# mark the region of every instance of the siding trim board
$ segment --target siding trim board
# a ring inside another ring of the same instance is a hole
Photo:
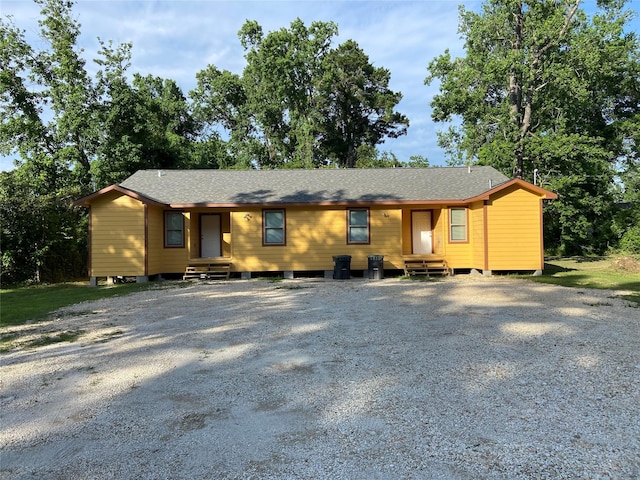
[[[381,200],[377,201],[346,201],[324,202],[304,202],[282,203],[276,202],[268,204],[276,208],[301,207],[317,206],[324,207],[358,207],[363,208],[371,206],[401,206],[414,205],[418,206],[427,205],[441,205],[445,203],[452,205],[465,205],[469,202],[466,200]],[[172,208],[181,209],[212,208],[241,208],[260,207],[264,205],[263,203],[210,203],[184,204],[172,204],[166,205]]]
[[[488,201],[483,201],[483,243],[484,259],[484,263],[483,270],[489,270],[489,244],[488,239],[489,241],[488,222]]]
[[[149,237],[148,212],[148,204],[143,204],[144,212],[144,275],[147,276],[149,269],[149,254],[148,241]]]
[[[544,237],[543,214],[543,205],[540,201],[539,208],[539,218],[540,240],[540,270],[544,269]]]
[[[93,277],[92,264],[92,244],[93,246],[92,237],[92,228],[93,218],[91,204],[88,207],[89,210],[88,215],[89,215],[88,222],[88,254],[87,265],[89,277]]]

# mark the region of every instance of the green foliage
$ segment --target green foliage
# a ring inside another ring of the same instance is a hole
[[[331,49],[332,38],[337,34],[337,26],[331,22],[314,22],[308,27],[298,18],[290,26],[264,35],[261,27],[256,21],[246,21],[239,33],[240,41],[245,50],[246,66],[241,76],[209,66],[197,74],[198,85],[190,94],[194,102],[194,116],[213,132],[217,126],[223,128],[228,137],[228,151],[244,165],[252,165],[264,168],[313,168],[333,164],[344,167],[354,167],[358,160],[357,152],[361,146],[374,147],[388,137],[394,138],[405,133],[409,120],[393,110],[401,98],[401,94],[388,89],[390,74],[386,69],[372,67],[368,58],[355,42],[351,40]]]
[[[37,49],[27,43],[21,30],[8,18],[0,19],[0,154],[19,154],[18,168],[0,177],[2,236],[2,282],[6,284],[34,281],[57,281],[86,275],[87,229],[86,210],[73,206],[73,201],[95,189],[119,182],[141,168],[176,168],[201,165],[203,156],[215,148],[212,142],[196,142],[201,126],[191,116],[189,104],[175,82],[154,77],[135,75],[131,83],[126,72],[130,64],[131,44],[115,46],[102,42],[97,63],[100,68],[94,80],[88,73],[77,42],[81,27],[72,14],[73,2],[68,0],[36,0],[41,6],[40,35],[42,40]]]
[[[151,283],[136,283],[88,288],[86,283],[63,283],[52,285],[41,285],[0,290],[0,300],[2,304],[2,315],[0,319],[0,326],[16,325],[43,320],[49,317],[55,310],[82,302],[125,295],[143,290],[166,288],[165,284]]]
[[[0,172],[0,243],[2,247],[2,269],[0,273],[0,280],[3,285],[32,281],[55,282],[70,278],[79,278],[86,275],[86,233],[87,229],[86,212],[81,208],[73,206],[72,202],[80,193],[79,189],[71,184],[48,190],[49,181],[38,182],[28,164],[9,172]]]
[[[425,157],[421,155],[413,155],[409,157],[409,161],[407,163],[408,166],[414,168],[421,168],[430,167],[429,160]]]
[[[560,199],[546,207],[546,245],[569,254],[588,252],[602,253],[622,236],[616,235],[614,194],[616,175],[627,191],[636,188],[630,175],[616,170],[616,166],[635,164],[638,154],[638,116],[640,109],[640,46],[636,35],[623,32],[630,13],[624,10],[624,2],[603,2],[601,9],[590,19],[578,8],[579,2],[487,0],[479,13],[460,8],[460,31],[465,41],[466,57],[453,59],[448,51],[431,62],[426,82],[440,80],[440,92],[432,101],[434,121],[447,122],[459,118],[462,122],[439,133],[439,141],[452,164],[477,163],[494,166],[506,174],[531,179],[536,171],[538,184],[557,192]]]
[[[61,0],[39,0],[42,7],[41,36],[45,48],[37,52],[25,42],[23,33],[8,19],[0,19],[0,37],[2,41],[0,88],[0,112],[1,118],[0,139],[1,151],[6,154],[17,153],[22,158],[17,169],[0,175],[2,239],[2,266],[1,279],[3,284],[30,281],[58,281],[62,279],[86,274],[86,212],[73,206],[73,200],[91,189],[89,170],[97,149],[97,129],[94,122],[96,94],[76,44],[80,26],[73,18],[71,12],[72,2]]]
[[[528,276],[523,278],[541,283],[545,283],[575,288],[589,288],[621,291],[640,292],[640,277],[638,273],[628,272],[617,270],[613,266],[615,259],[611,257],[571,257],[551,260],[547,262],[542,276]],[[621,296],[640,305],[640,293],[632,293]]]
[[[130,86],[124,78],[111,78],[104,87],[105,91],[105,103],[101,106],[100,123],[104,132],[97,159],[91,164],[94,181],[98,188],[119,183],[139,169],[158,168],[183,168],[191,164],[195,147],[193,142],[198,132],[198,125],[191,115],[186,98],[174,81],[151,76],[144,77],[136,73]]]
[[[409,122],[405,116],[393,110],[400,101],[403,94],[389,90],[390,73],[387,69],[374,67],[365,53],[354,41],[349,40],[329,52],[323,60],[323,74],[319,83],[320,99],[320,116],[323,120],[321,147],[326,157],[336,164],[348,167],[356,166],[358,148],[362,146],[374,146],[382,142],[385,137],[396,138],[406,133]]]
[[[627,228],[623,234],[620,240],[619,245],[620,250],[625,253],[632,254],[640,255],[640,222],[636,222],[636,223]]]
[[[355,167],[360,168],[395,168],[402,167],[405,165],[398,160],[394,154],[389,152],[379,152],[375,147],[368,145],[363,145],[358,147],[356,154],[356,162]]]

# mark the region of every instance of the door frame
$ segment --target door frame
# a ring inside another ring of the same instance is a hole
[[[218,245],[221,258],[223,252],[222,247],[222,215],[219,213],[201,213],[199,216],[199,239],[200,237],[199,246],[199,254],[200,258],[205,258],[203,255],[203,248],[204,242],[202,226],[203,224],[203,217],[208,216],[218,216],[218,222],[219,228]],[[208,258],[215,258],[213,257],[205,257]]]

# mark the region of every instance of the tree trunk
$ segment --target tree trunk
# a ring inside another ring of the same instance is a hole
[[[524,152],[524,145],[522,133],[522,120],[522,87],[520,74],[518,76],[516,65],[513,65],[509,77],[509,98],[511,118],[515,130],[519,133],[514,152],[514,157],[513,178],[521,178],[523,174]],[[523,7],[521,1],[516,4],[514,15],[514,32],[515,36],[512,47],[513,57],[517,59],[522,49],[523,33]]]
[[[530,81],[526,87],[526,93],[523,98],[524,85],[522,77],[517,75],[515,64],[510,72],[509,83],[509,98],[511,117],[514,128],[518,133],[514,151],[514,157],[513,178],[522,178],[524,171],[525,150],[526,138],[530,132],[533,109],[533,99],[536,92],[545,86],[537,85],[535,80]],[[581,0],[573,0],[574,2],[568,9],[562,27],[555,37],[534,53],[530,67],[533,79],[538,77],[541,62],[547,51],[558,44],[561,38],[565,35],[578,8]],[[522,49],[523,39],[523,10],[522,3],[518,2],[514,14],[514,29],[515,37],[512,48],[515,59]]]

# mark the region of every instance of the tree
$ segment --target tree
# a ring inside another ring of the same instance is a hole
[[[418,168],[422,168],[429,167],[430,165],[429,160],[425,156],[419,155],[413,155],[409,157],[408,167]]]
[[[147,75],[134,74],[131,82],[126,72],[130,66],[132,45],[128,43],[113,46],[112,42],[101,42],[100,56],[95,61],[101,68],[97,73],[96,89],[99,94],[96,119],[101,133],[97,155],[91,166],[95,187],[99,188],[122,181],[139,169],[152,168],[184,168],[192,166],[200,166],[196,157],[202,146],[196,142],[202,125],[193,117],[189,103],[175,81]]]
[[[337,26],[332,22],[314,22],[307,28],[300,19],[295,19],[288,29],[283,28],[263,36],[261,25],[254,21],[246,21],[239,33],[241,43],[245,50],[246,66],[243,72],[243,80],[247,94],[248,106],[254,112],[259,129],[262,133],[268,156],[268,165],[272,167],[292,166],[301,167],[315,167],[323,161],[315,156],[319,131],[318,100],[319,95],[317,84],[323,68],[323,59],[329,51],[332,39],[337,33]]]
[[[16,27],[9,18],[0,20],[0,149],[3,154],[18,154],[20,158],[17,169],[0,175],[0,220],[2,224],[2,280],[10,283],[24,281],[57,281],[64,277],[72,277],[84,271],[86,243],[86,213],[73,206],[72,201],[91,189],[90,164],[96,153],[98,142],[95,114],[96,91],[85,69],[85,63],[76,44],[80,26],[71,16],[72,2],[64,0],[40,0],[43,18],[39,21],[44,48],[36,51],[26,42],[23,31]]]
[[[23,31],[19,29],[8,19],[0,19],[0,37],[2,41],[0,88],[0,112],[1,117],[0,142],[1,149],[4,154],[18,153],[23,161],[29,161],[38,165],[38,175],[47,176],[50,190],[58,188],[57,179],[61,170],[73,170],[78,181],[87,188],[90,184],[89,168],[97,147],[96,129],[94,119],[95,91],[85,69],[85,63],[76,44],[80,31],[80,24],[73,19],[71,13],[73,2],[66,0],[36,0],[42,7],[41,36],[48,48],[36,52],[25,40]],[[53,118],[49,120],[44,112],[50,113]]]
[[[194,101],[194,114],[211,129],[222,128],[227,134],[229,150],[241,159],[243,164],[255,164],[263,168],[311,168],[334,163],[344,167],[356,166],[358,147],[379,145],[388,137],[396,137],[405,133],[409,120],[393,110],[402,95],[388,89],[390,74],[386,69],[372,67],[368,58],[355,42],[349,41],[332,50],[331,43],[338,27],[330,22],[314,22],[308,27],[298,18],[289,27],[265,35],[257,22],[248,20],[238,32],[247,63],[241,76],[209,66],[198,74],[198,87],[190,93]]]
[[[394,154],[386,151],[382,152],[379,151],[374,147],[370,145],[362,145],[357,148],[356,157],[357,159],[354,168],[400,168],[406,165],[400,162]]]
[[[125,79],[116,78],[111,79],[106,87],[107,94],[101,107],[100,123],[102,127],[103,135],[97,159],[93,162],[92,171],[97,188],[122,181],[139,169],[157,168],[161,169],[176,168],[185,168],[193,163],[195,140],[199,131],[199,126],[192,116],[186,98],[174,81],[152,76],[142,76],[136,73],[130,86]]]
[[[319,115],[323,120],[321,134],[323,151],[328,158],[339,165],[351,168],[356,166],[358,148],[362,146],[374,146],[383,142],[386,137],[395,138],[406,133],[409,122],[406,116],[394,111],[395,106],[401,101],[402,95],[389,89],[390,72],[386,69],[373,67],[367,56],[354,41],[349,40],[328,53],[324,60],[323,76],[319,86],[322,102]]]
[[[260,138],[257,120],[249,104],[245,87],[241,77],[228,71],[221,71],[214,66],[210,65],[203,70],[197,73],[197,87],[189,93],[193,101],[193,115],[204,126],[200,137],[203,147],[208,145],[213,149],[218,160],[216,164],[221,168],[229,168],[233,166],[239,166],[250,168],[254,160],[261,164],[268,163],[268,156]],[[221,141],[219,129],[227,133],[228,141]]]
[[[84,209],[73,205],[73,200],[80,196],[80,189],[72,187],[55,191],[47,191],[34,175],[38,172],[32,168],[32,164],[25,164],[9,172],[0,172],[0,233],[1,259],[0,282],[5,285],[31,281],[40,282],[58,282],[63,280],[79,278],[86,275],[87,221]]]
[[[97,63],[101,68],[94,79],[87,71],[81,50],[76,46],[81,26],[72,16],[72,0],[36,0],[42,7],[40,25],[42,43],[36,49],[27,43],[24,31],[15,26],[10,18],[0,19],[0,154],[18,154],[18,167],[0,178],[0,194],[2,198],[2,279],[7,281],[50,280],[77,274],[77,254],[83,259],[86,254],[86,210],[73,206],[73,201],[96,188],[119,182],[140,168],[167,168],[191,166],[214,148],[211,143],[195,142],[201,126],[193,119],[185,97],[175,82],[151,76],[135,75],[131,83],[127,75],[131,54],[131,44],[116,45],[102,42]]]
[[[547,246],[561,247],[566,254],[605,250],[612,239],[610,220],[613,206],[611,190],[615,174],[614,166],[623,152],[622,136],[617,125],[638,109],[638,97],[621,87],[637,81],[638,42],[635,35],[623,32],[630,13],[624,11],[622,0],[605,1],[601,10],[590,19],[579,7],[579,0],[554,1],[487,0],[479,13],[460,8],[460,31],[465,41],[466,57],[453,59],[448,51],[431,62],[426,83],[438,79],[441,83],[440,92],[432,101],[434,121],[447,122],[458,116],[462,122],[439,134],[439,141],[455,163],[474,162],[492,165],[510,176],[532,178],[535,169],[540,180],[560,194],[560,200],[546,207],[551,218],[547,225]]]

